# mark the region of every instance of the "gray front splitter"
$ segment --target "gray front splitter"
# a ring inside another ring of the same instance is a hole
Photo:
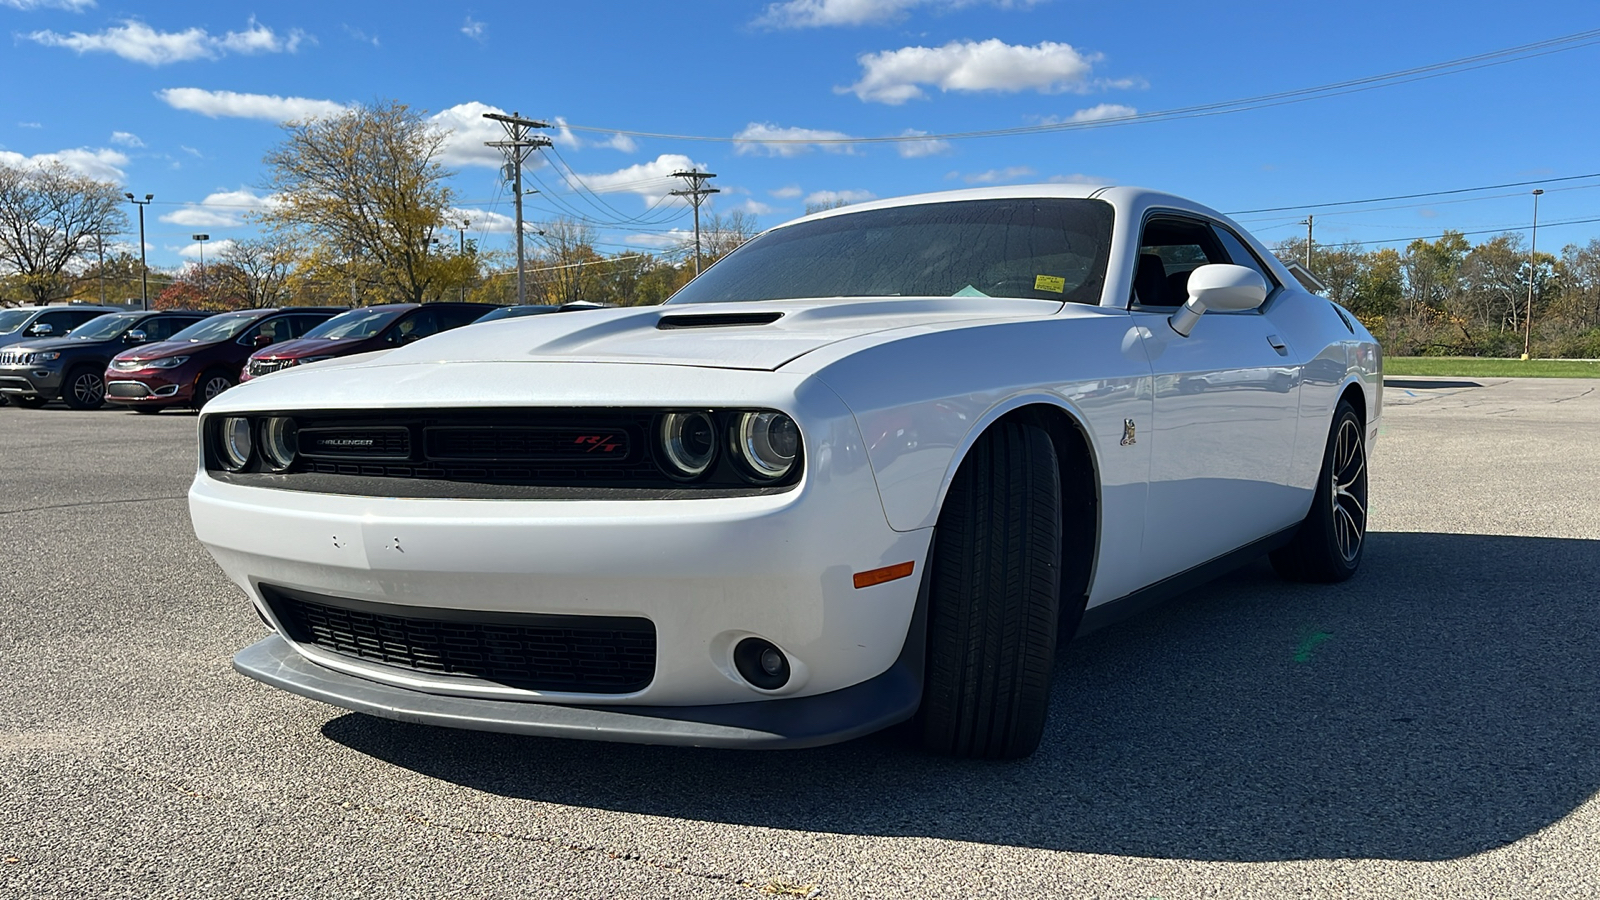
[[[735,704],[686,707],[597,707],[479,699],[430,694],[391,686],[331,670],[306,659],[276,633],[236,654],[232,663],[238,672],[272,686],[357,712],[407,722],[466,729],[551,737],[636,743],[760,749],[812,747],[845,741],[868,734],[910,718],[918,708],[921,692],[920,653],[904,655],[886,672],[865,682],[827,694]]]

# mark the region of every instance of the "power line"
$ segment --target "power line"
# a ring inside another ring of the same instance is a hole
[[[1340,243],[1364,246],[1399,243],[1408,243],[1419,240],[1430,241],[1443,238],[1445,234],[1430,235],[1366,241],[1347,240]],[[1447,233],[1468,236],[1486,234],[1498,234],[1520,230],[1519,225],[1464,231],[1447,230]],[[1586,224],[1600,222],[1600,216],[1541,223],[1541,227],[1547,228],[1560,226]],[[1330,246],[1330,242],[1325,241],[1323,246]]]
[[[500,122],[507,135],[507,140],[486,142],[484,145],[501,149],[509,161],[514,194],[515,214],[515,239],[518,277],[517,282],[517,304],[525,304],[524,251],[522,173],[522,164],[533,149],[551,145],[551,139],[544,136],[530,135],[530,129],[550,127],[548,123],[523,118],[515,111],[510,115],[495,113],[484,113],[482,117]]]
[[[1310,87],[1200,105],[1081,121],[1054,122],[1008,128],[931,134],[866,137],[814,138],[756,138],[675,134],[627,130],[594,126],[568,125],[571,130],[649,138],[716,143],[806,145],[898,144],[902,143],[957,140],[1048,133],[1139,123],[1220,115],[1337,96],[1450,75],[1576,49],[1600,43],[1600,28],[1413,68]]]
[[[1228,216],[1260,213],[1296,211],[1399,200],[1451,195],[1497,189],[1554,183],[1595,178],[1600,178],[1600,172],[1590,174],[1548,178],[1464,188],[1407,194],[1347,201],[1242,210],[1227,213]]]
[[[672,177],[683,178],[688,185],[688,189],[671,191],[671,195],[688,197],[694,210],[695,272],[698,277],[701,269],[701,243],[699,209],[705,198],[712,194],[719,193],[721,189],[704,187],[706,181],[717,176],[713,173],[707,173],[695,169],[687,171],[675,171]]]

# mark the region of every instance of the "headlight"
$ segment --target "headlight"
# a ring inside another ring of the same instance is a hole
[[[297,427],[292,419],[284,417],[272,417],[265,420],[262,430],[263,445],[262,450],[264,458],[269,467],[279,471],[287,470],[294,463],[297,452]]]
[[[61,351],[46,351],[44,352],[36,352],[31,355],[30,362],[34,364],[53,361],[59,359],[61,355]]]
[[[167,369],[179,367],[190,359],[186,356],[178,356],[154,359],[144,361],[144,365],[149,368]]]
[[[231,471],[239,471],[246,467],[252,458],[253,446],[251,423],[247,418],[237,417],[228,417],[221,422],[220,429],[222,457],[225,467]]]
[[[786,415],[776,412],[748,412],[739,414],[733,432],[734,454],[756,478],[763,480],[777,480],[788,474],[793,467],[799,450],[800,436],[796,423]]]
[[[682,478],[692,478],[703,474],[711,464],[715,456],[716,446],[715,428],[709,415],[703,412],[673,413],[662,416],[660,428],[660,443],[672,474]]]

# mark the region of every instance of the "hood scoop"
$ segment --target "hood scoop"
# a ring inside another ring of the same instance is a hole
[[[762,325],[767,325],[775,322],[783,316],[783,312],[752,312],[744,313],[663,315],[656,324],[657,330],[667,330]]]

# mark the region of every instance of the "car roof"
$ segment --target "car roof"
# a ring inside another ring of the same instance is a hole
[[[1206,206],[1173,194],[1134,186],[1123,186],[1110,184],[1044,183],[975,188],[919,194],[864,202],[822,211],[776,226],[780,228],[797,223],[866,211],[937,203],[1005,199],[1100,199],[1112,204],[1120,214],[1139,212],[1153,206],[1183,210],[1225,220],[1226,216]]]

